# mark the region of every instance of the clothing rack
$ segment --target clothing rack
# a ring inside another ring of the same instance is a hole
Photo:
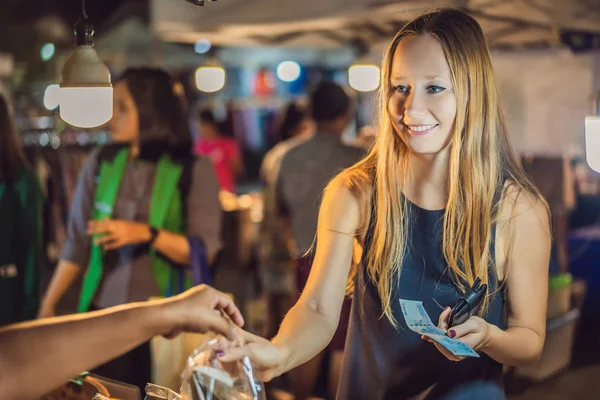
[[[110,135],[106,130],[92,131],[80,130],[82,131],[70,130],[59,132],[53,129],[30,129],[21,132],[21,136],[24,147],[38,147],[56,150],[62,147],[72,147],[89,148],[98,145],[106,144],[110,142]]]

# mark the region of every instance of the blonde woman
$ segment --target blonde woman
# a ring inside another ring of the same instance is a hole
[[[287,314],[277,335],[270,341],[250,336],[248,346],[238,350],[226,350],[221,357],[225,361],[248,355],[266,381],[309,360],[328,344],[336,328],[349,274],[354,285],[354,299],[341,381],[338,391],[338,399],[459,399],[505,399],[502,381],[502,365],[522,365],[537,361],[544,345],[550,240],[549,216],[546,203],[526,177],[511,148],[494,79],[489,53],[481,28],[475,20],[459,10],[445,9],[420,16],[402,28],[391,42],[382,64],[381,123],[374,149],[363,161],[339,174],[328,186],[320,209],[316,255],[306,289],[293,309]],[[399,299],[422,301],[430,317],[439,319],[439,326],[451,337],[457,338],[478,351],[481,357],[461,359],[425,341],[406,327],[400,308]],[[489,286],[483,312],[460,325],[447,327],[450,308],[478,277]],[[355,240],[362,245],[363,255],[354,275],[351,271]]]

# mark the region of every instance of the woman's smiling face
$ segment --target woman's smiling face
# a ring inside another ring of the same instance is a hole
[[[402,136],[412,152],[424,154],[435,154],[448,146],[452,137],[457,107],[456,97],[451,82],[451,73],[442,48],[438,41],[431,35],[407,36],[398,45],[393,56],[389,85],[391,89],[391,94],[388,101],[388,109],[396,133]]]

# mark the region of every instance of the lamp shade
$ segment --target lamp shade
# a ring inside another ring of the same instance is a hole
[[[367,64],[353,64],[348,71],[348,75],[349,85],[355,90],[363,92],[367,92],[375,90],[379,85],[380,71],[378,66]]]
[[[212,93],[216,92],[220,90],[224,87],[226,79],[226,74],[225,70],[221,67],[217,66],[202,66],[197,69],[195,73],[195,80],[197,89],[203,92]]]
[[[597,172],[600,172],[600,116],[587,116],[585,119],[585,138],[586,156],[586,160],[590,168]]]
[[[111,119],[113,110],[111,76],[109,69],[99,58],[93,46],[93,28],[91,24],[84,20],[77,23],[75,29],[76,47],[64,65],[61,74],[60,89],[61,87],[59,114],[64,121],[71,125],[84,128],[89,128],[101,125]]]
[[[91,128],[99,126],[107,122],[112,118],[113,108],[113,91],[112,87],[62,87],[59,113],[61,118],[70,125],[83,128]]]

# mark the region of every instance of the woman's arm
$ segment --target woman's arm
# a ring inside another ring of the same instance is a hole
[[[188,265],[190,253],[188,236],[200,237],[204,241],[210,261],[221,246],[220,234],[221,220],[221,209],[219,197],[220,187],[211,163],[207,158],[200,157],[194,162],[189,193],[186,200],[186,234],[181,234],[160,229],[152,244],[153,248],[172,261],[179,264]],[[125,220],[114,220],[107,219],[98,221],[89,221],[87,234],[96,236],[96,243],[102,246],[104,250],[114,250],[129,244],[135,245],[148,243],[151,239],[151,228],[149,224]]]
[[[208,158],[202,157],[197,157],[193,165],[192,178],[187,201],[187,219],[186,223],[187,229],[187,235],[201,238],[206,246],[209,260],[212,260],[221,246],[221,232],[222,212],[219,198],[220,186],[212,164]],[[188,265],[190,252],[187,236],[161,230],[154,243],[154,248],[172,260],[181,264]]]
[[[240,312],[226,295],[204,285],[200,285],[178,296],[163,300],[129,304],[95,312],[48,319],[5,327],[0,330],[0,392],[5,399],[28,399],[37,398],[82,372],[95,367],[126,352],[157,335],[173,336],[181,331],[204,332],[211,330],[230,336],[232,332],[229,322],[215,310],[223,310],[239,325],[244,324]]]
[[[82,268],[87,267],[91,246],[91,240],[87,232],[88,221],[92,218],[94,200],[96,184],[95,179],[98,157],[100,149],[96,148],[89,155],[79,176],[75,192],[70,209],[66,232],[66,239],[58,266],[42,301],[39,314],[40,317],[50,317],[55,315],[55,308],[64,294],[71,286],[82,272]]]
[[[337,328],[351,264],[355,234],[359,226],[360,214],[358,201],[341,182],[334,182],[325,195],[320,209],[317,236],[316,253],[306,287],[297,303],[285,317],[278,333],[271,342],[284,348],[288,356],[284,370],[287,371],[310,360],[329,344]]]
[[[60,260],[49,285],[43,298],[38,316],[38,318],[46,318],[56,316],[56,306],[65,294],[77,279],[82,272],[82,268],[73,262],[66,260]]]
[[[187,235],[201,238],[205,244],[209,260],[213,260],[215,256],[222,246],[221,234],[222,214],[221,204],[219,199],[220,187],[215,171],[210,159],[203,157],[198,157],[194,163],[192,175],[192,180],[187,201]],[[188,259],[189,257],[189,245],[188,247]]]
[[[186,223],[186,234],[201,238],[206,246],[209,260],[213,259],[221,245],[221,227],[222,215],[219,197],[220,187],[212,164],[208,158],[198,156],[194,161],[189,192],[186,201],[187,218]],[[161,230],[153,244],[156,250],[173,261],[188,266],[190,253],[189,243],[186,235],[166,231]]]
[[[508,245],[506,262],[503,269],[508,291],[508,320],[507,329],[503,330],[475,316],[459,326],[447,327],[447,319],[451,310],[447,309],[440,315],[440,326],[450,337],[457,338],[476,350],[481,350],[500,363],[512,366],[520,366],[534,363],[540,356],[544,345],[546,325],[546,314],[548,291],[548,275],[550,248],[550,237],[549,218],[545,205],[531,194],[521,192],[517,197],[514,193],[507,195],[506,220],[496,237]],[[440,346],[436,344],[439,350],[450,359],[457,361],[463,358],[453,356]]]
[[[360,219],[359,202],[344,185],[341,180],[336,178],[325,193],[319,215],[316,254],[306,287],[298,301],[285,317],[278,333],[272,340],[272,344],[255,337],[248,337],[250,344],[244,348],[225,350],[224,361],[233,360],[248,355],[258,370],[260,379],[267,381],[308,361],[318,354],[331,340],[338,324],[352,259],[353,243]]]
[[[187,237],[183,235],[163,230],[160,230],[152,246],[159,252],[174,262],[179,264],[188,265],[189,261],[190,250]],[[150,237],[150,232],[148,227],[148,237]]]
[[[548,291],[548,274],[551,238],[549,217],[545,206],[532,195],[522,192],[514,202],[514,216],[508,226],[511,245],[509,249],[505,273],[508,291],[508,320],[507,329],[503,331],[497,327],[491,326],[487,344],[483,347],[483,351],[502,364],[517,366],[535,362],[541,355],[545,339]]]

